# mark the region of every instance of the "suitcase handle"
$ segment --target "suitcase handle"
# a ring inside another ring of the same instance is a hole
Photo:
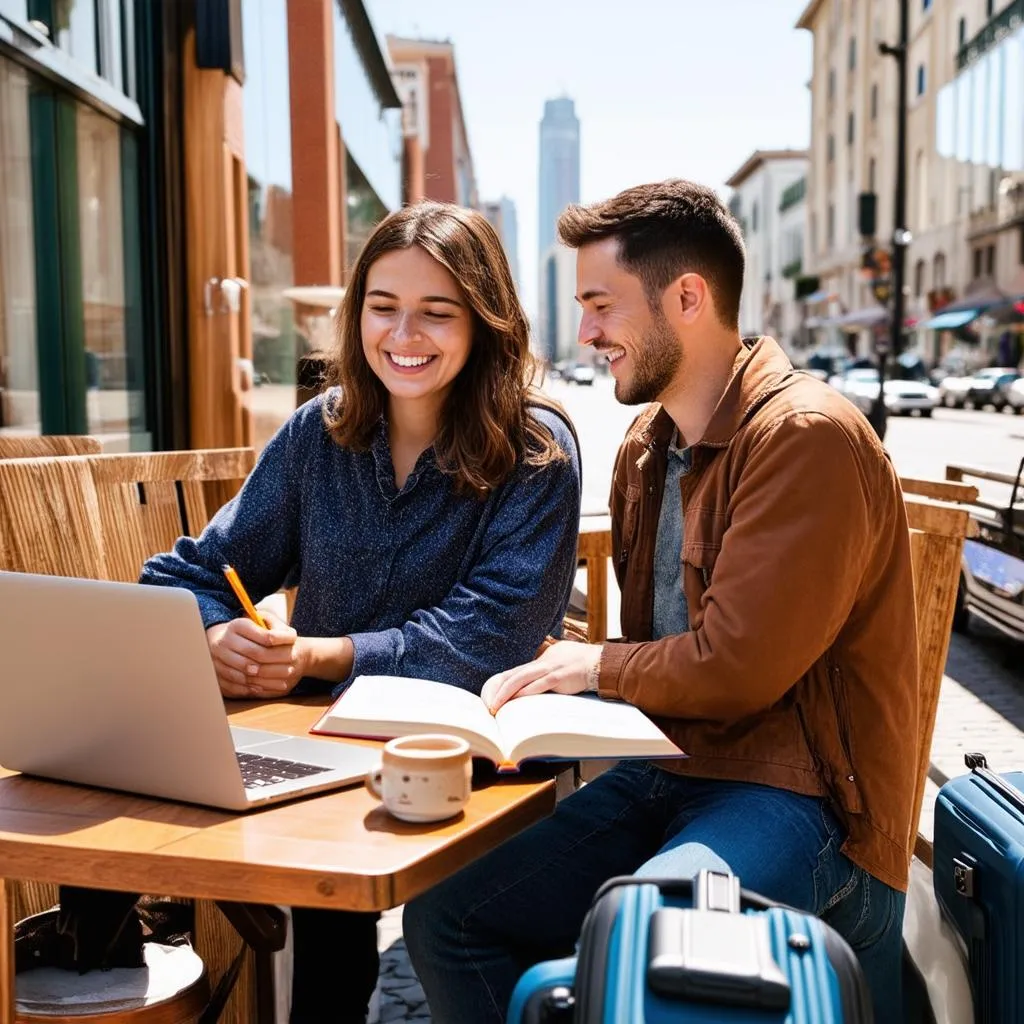
[[[1004,797],[1020,813],[1024,814],[1024,793],[1001,776],[989,769],[985,755],[974,751],[965,755],[965,765],[972,773],[985,781]]]
[[[633,876],[618,876],[607,880],[598,890],[593,898],[592,905],[609,891],[622,886],[655,885],[663,892],[669,895],[694,898],[707,891],[703,884],[695,891],[695,880],[687,878],[649,878]],[[740,888],[738,905],[726,907],[711,905],[706,909],[726,910],[734,912],[747,909],[766,910],[775,907],[786,909],[794,909],[782,904],[768,899],[752,891]],[[697,879],[698,884],[708,875],[732,879],[736,877],[730,874],[706,872],[702,870]]]

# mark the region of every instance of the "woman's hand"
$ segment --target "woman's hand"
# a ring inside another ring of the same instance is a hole
[[[261,614],[271,628],[260,628],[248,618],[239,618],[212,626],[206,632],[221,692],[226,697],[248,699],[263,699],[283,696],[289,693],[306,673],[306,646],[294,629],[275,616],[261,609]]]

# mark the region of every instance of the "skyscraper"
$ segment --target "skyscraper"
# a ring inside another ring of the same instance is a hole
[[[574,350],[574,333],[578,318],[572,300],[574,290],[572,279],[575,256],[557,241],[556,220],[567,206],[580,201],[580,146],[579,123],[572,98],[562,97],[546,101],[540,129],[539,206],[538,242],[539,300],[538,316],[540,355],[550,363],[567,360]]]
[[[518,240],[516,207],[512,199],[503,195],[499,200],[484,201],[481,206],[481,211],[494,227],[502,241],[510,266],[513,279],[518,290],[520,286],[518,259]]]
[[[580,125],[574,109],[574,101],[568,96],[545,101],[544,117],[540,123],[539,209],[538,252],[540,262],[556,240],[556,220],[566,206],[580,201]]]

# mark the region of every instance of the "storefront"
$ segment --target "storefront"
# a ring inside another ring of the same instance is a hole
[[[93,433],[115,448],[148,447],[152,442],[147,393],[146,321],[140,164],[143,160],[146,124],[139,101],[134,7],[114,0],[0,0],[0,249],[0,433]]]

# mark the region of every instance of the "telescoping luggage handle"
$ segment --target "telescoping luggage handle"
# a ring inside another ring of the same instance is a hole
[[[664,895],[692,899],[692,908],[660,907],[651,914],[648,927],[646,977],[652,991],[665,998],[695,1000],[719,1005],[784,1011],[790,1007],[791,995],[789,982],[774,957],[767,920],[763,916],[741,914],[744,909],[765,910],[780,905],[741,888],[738,878],[730,873],[701,870],[695,879],[658,879],[631,877],[611,879],[597,892],[593,906],[600,906],[602,896],[620,887],[655,884]]]
[[[983,753],[973,752],[965,755],[965,765],[975,775],[981,778],[1001,795],[1022,814],[1024,814],[1024,793],[988,767],[987,759]]]

